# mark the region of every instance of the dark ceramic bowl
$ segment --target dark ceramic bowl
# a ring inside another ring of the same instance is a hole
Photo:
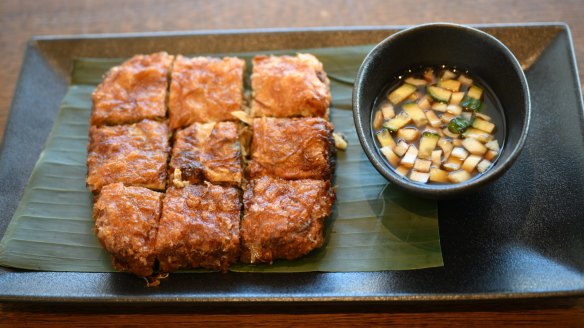
[[[530,117],[530,100],[527,82],[520,64],[508,48],[489,34],[470,27],[445,23],[435,23],[410,28],[392,35],[377,45],[366,57],[357,75],[353,92],[353,114],[358,137],[367,156],[378,171],[391,182],[412,193],[427,198],[450,198],[459,196],[493,181],[499,177],[512,166],[524,145],[527,136]],[[395,172],[384,158],[375,143],[371,121],[375,100],[388,85],[407,70],[421,67],[445,65],[469,71],[472,76],[480,78],[499,100],[502,110],[503,126],[496,127],[504,130],[504,141],[501,152],[494,166],[479,176],[458,184],[423,184],[411,181]]]

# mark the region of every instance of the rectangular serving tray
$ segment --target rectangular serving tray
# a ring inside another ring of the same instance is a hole
[[[462,199],[439,202],[439,219],[444,267],[420,270],[342,273],[177,273],[155,288],[145,288],[144,282],[126,273],[34,272],[0,268],[0,301],[153,303],[158,304],[192,303],[223,304],[358,302],[363,304],[393,302],[525,299],[552,297],[584,296],[584,125],[582,97],[570,31],[564,23],[520,25],[483,25],[477,26],[498,38],[512,50],[525,68],[532,98],[532,121],[525,149],[512,169],[493,184]],[[34,38],[28,44],[0,154],[0,236],[2,236],[19,202],[31,171],[41,151],[67,88],[73,59],[80,57],[123,57],[164,50],[170,53],[207,54],[231,52],[267,52],[271,50],[345,46],[377,43],[403,27],[298,29],[247,31],[220,31],[40,37]]]

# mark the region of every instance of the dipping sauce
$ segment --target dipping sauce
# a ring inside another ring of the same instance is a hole
[[[373,127],[379,149],[391,167],[397,172],[415,182],[444,184],[461,183],[487,171],[499,157],[504,136],[499,130],[504,131],[503,123],[499,102],[484,84],[467,72],[445,67],[428,67],[407,74],[394,81],[377,99],[372,117]]]

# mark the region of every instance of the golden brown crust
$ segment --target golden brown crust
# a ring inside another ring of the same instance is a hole
[[[161,200],[163,194],[140,187],[125,187],[121,182],[104,186],[94,205],[93,212],[96,233],[99,240],[108,253],[112,255],[113,266],[120,271],[128,271],[139,276],[148,276],[152,274],[155,258],[154,250],[158,223],[161,212]]]
[[[253,94],[251,113],[253,117],[267,116],[272,117],[321,117],[328,118],[328,110],[331,98],[329,82],[321,62],[311,54],[299,54],[295,56],[257,56],[253,58],[253,71],[251,77],[251,83]]]
[[[278,177],[285,179],[330,179],[334,168],[334,144],[332,140],[333,124],[321,118],[296,118],[292,119],[278,118],[262,118],[254,119],[251,152],[252,156],[248,169],[250,179],[266,175]]]
[[[91,119],[91,125],[108,125],[133,123],[145,119],[163,118],[166,114],[166,94],[170,69],[174,57],[164,52],[147,55],[137,55],[122,64],[111,69],[106,75],[102,83],[97,87],[92,96],[93,100]]]
[[[304,256],[313,250],[322,246],[324,241],[324,221],[330,215],[335,194],[328,181],[316,180],[304,180],[288,181],[275,178],[264,177],[251,181],[244,194],[244,214],[241,224],[241,240],[242,246],[241,261],[247,263],[270,263],[277,259],[284,259],[291,260]]]
[[[167,159],[169,150],[168,137],[168,128],[166,123],[147,120],[135,124],[114,126],[90,127],[87,165],[88,171],[87,184],[92,192],[97,192],[104,186],[111,183],[121,182],[131,186],[140,186],[158,190],[164,190],[166,178]]]
[[[232,57],[226,57],[222,59],[206,57],[186,58],[178,54],[173,66],[169,100],[169,124],[171,129],[181,128],[196,122],[202,123],[220,121],[237,120],[230,112],[242,110],[243,96],[243,73],[245,66],[245,61],[241,59]]]
[[[227,271],[230,264],[235,263],[239,255],[239,225],[241,206],[238,189],[230,187],[224,187],[207,184],[208,185],[190,185],[183,188],[169,187],[163,202],[163,213],[160,221],[156,247],[161,272],[171,272],[183,268],[195,268],[199,267],[216,270]]]
[[[203,124],[196,123],[176,133],[169,168],[169,175],[177,169],[181,171],[182,179],[196,184],[205,181],[233,185],[240,185],[242,178],[242,164],[238,130],[238,124],[234,122],[220,122]]]

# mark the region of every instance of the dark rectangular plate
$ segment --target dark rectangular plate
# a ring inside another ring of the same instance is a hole
[[[460,200],[439,202],[440,231],[445,267],[421,270],[342,273],[305,273],[283,274],[257,273],[176,273],[157,288],[145,288],[143,281],[128,274],[116,273],[33,272],[0,268],[0,300],[81,302],[172,303],[213,303],[362,302],[396,302],[534,298],[584,295],[584,166],[583,109],[581,91],[570,33],[566,24],[479,26],[508,45],[524,66],[531,92],[533,113],[529,136],[525,149],[512,169],[495,183]],[[2,235],[17,206],[31,171],[38,158],[67,88],[72,60],[78,57],[128,57],[134,54],[164,50],[173,53],[211,53],[249,51],[266,52],[270,50],[341,46],[376,43],[401,28],[395,27],[201,32],[33,38],[28,45],[0,154],[0,231]]]

